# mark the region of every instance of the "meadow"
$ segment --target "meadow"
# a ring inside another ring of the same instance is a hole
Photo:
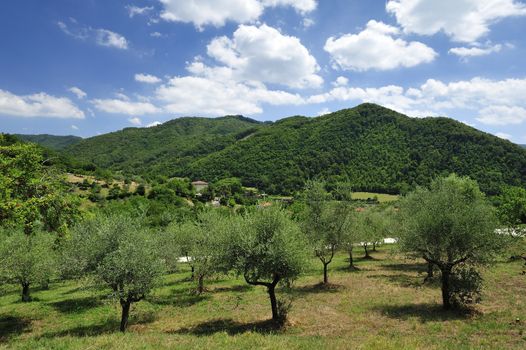
[[[523,262],[503,259],[490,268],[483,270],[484,280],[483,301],[470,312],[443,311],[441,307],[439,281],[423,284],[426,268],[423,261],[407,260],[397,253],[395,245],[385,245],[372,253],[374,260],[361,260],[362,250],[355,249],[355,263],[359,270],[349,272],[346,254],[338,254],[330,267],[329,286],[321,286],[321,263],[313,259],[306,274],[294,283],[290,290],[279,289],[278,294],[293,301],[286,328],[278,330],[272,326],[267,296],[264,288],[248,286],[243,280],[234,276],[222,276],[208,282],[206,293],[200,296],[194,295],[195,282],[190,280],[190,273],[187,264],[180,264],[178,272],[165,277],[162,283],[146,300],[133,304],[128,332],[118,333],[120,306],[107,298],[107,290],[95,290],[85,281],[70,281],[51,283],[48,290],[33,290],[34,302],[21,303],[18,288],[3,286],[0,296],[0,349],[116,349],[175,348],[180,349],[215,348],[242,349],[251,348],[274,349],[350,349],[524,349],[526,345],[526,302],[524,296],[526,277],[522,274]]]

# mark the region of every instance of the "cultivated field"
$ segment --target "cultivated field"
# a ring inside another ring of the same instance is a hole
[[[484,271],[485,285],[483,302],[470,315],[441,311],[439,284],[423,285],[425,267],[421,262],[403,259],[395,254],[393,246],[385,246],[373,253],[374,260],[357,260],[358,271],[348,272],[346,256],[342,253],[331,266],[329,278],[333,285],[329,288],[320,287],[322,265],[313,260],[311,270],[295,284],[292,291],[286,294],[294,300],[287,328],[281,331],[273,330],[266,321],[271,316],[267,296],[263,288],[249,287],[240,279],[223,277],[209,283],[207,292],[202,296],[195,296],[192,292],[195,283],[188,281],[189,273],[184,263],[179,273],[169,275],[151,297],[133,306],[128,333],[118,333],[120,307],[104,298],[105,292],[83,287],[81,282],[52,283],[49,290],[34,290],[35,302],[20,303],[18,290],[5,287],[0,298],[0,348],[45,349],[147,349],[171,348],[184,349],[246,348],[287,349],[489,349],[526,349],[526,301],[524,297],[526,282],[521,262],[500,261],[494,268]],[[356,257],[363,253],[357,249]]]

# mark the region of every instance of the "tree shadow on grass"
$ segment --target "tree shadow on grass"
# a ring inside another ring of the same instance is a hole
[[[245,285],[239,285],[224,287],[218,287],[211,289],[211,292],[245,292],[250,290],[255,288],[247,284]]]
[[[49,332],[42,335],[41,338],[51,338],[71,336],[78,337],[91,337],[106,334],[119,333],[120,321],[116,319],[110,319],[105,322],[97,324],[79,326],[64,330],[55,332]],[[130,315],[128,330],[132,329],[136,325],[141,325],[151,323],[156,320],[155,314],[149,313],[133,314],[133,310]]]
[[[293,294],[297,294],[302,295],[306,294],[325,293],[334,293],[340,291],[344,286],[336,284],[328,283],[330,284],[316,283],[318,284],[295,287],[289,290]]]
[[[470,310],[443,310],[442,305],[434,304],[409,304],[407,305],[385,305],[374,308],[375,310],[388,317],[397,319],[406,320],[410,318],[417,318],[422,322],[438,321],[461,320],[470,319],[475,314]]]
[[[19,335],[27,331],[31,328],[31,320],[14,316],[2,315],[4,316],[0,316],[0,343],[7,341],[12,337]]]
[[[380,266],[384,269],[393,271],[410,272],[421,272],[423,273],[427,271],[427,264],[423,263],[392,263],[390,264],[383,264]]]
[[[380,279],[386,280],[386,281],[400,285],[401,287],[420,288],[433,288],[438,285],[433,281],[424,284],[424,278],[421,276],[414,276],[401,273],[402,274],[380,274],[367,276],[367,278]]]
[[[51,303],[49,304],[57,310],[63,313],[76,313],[83,312],[89,309],[100,306],[103,303],[96,297],[87,297],[83,298],[69,299]]]
[[[183,328],[169,333],[176,334],[191,334],[197,336],[204,336],[211,335],[215,333],[225,332],[230,336],[248,332],[255,332],[265,334],[275,333],[280,332],[281,328],[273,320],[269,320],[246,323],[240,323],[230,319],[217,319],[215,320],[207,321],[190,328]]]
[[[179,289],[177,290],[172,290],[169,295],[154,295],[148,298],[148,301],[154,304],[163,305],[169,305],[179,307],[188,307],[196,304],[210,299],[211,297],[206,291],[204,294],[198,295],[195,293],[194,289]]]

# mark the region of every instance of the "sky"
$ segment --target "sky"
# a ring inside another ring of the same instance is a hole
[[[294,115],[318,116],[365,102],[377,103],[413,117],[445,116],[517,143],[526,143],[526,0],[128,0],[5,0],[0,2],[0,131],[11,133],[93,136],[129,127],[150,127],[181,116],[204,116],[243,115],[260,121],[275,120]]]

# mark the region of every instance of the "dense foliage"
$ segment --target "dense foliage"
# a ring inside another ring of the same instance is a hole
[[[497,225],[494,210],[480,191],[476,182],[467,178],[451,176],[434,180],[429,188],[419,188],[404,199],[401,204],[400,247],[414,257],[421,258],[438,267],[441,271],[442,293],[443,305],[445,309],[451,308],[458,299],[454,287],[460,284],[452,282],[456,279],[477,280],[476,271],[471,267],[490,261],[505,241],[506,237],[495,232]],[[477,287],[476,282],[470,286]],[[461,288],[460,293],[466,292]]]
[[[429,118],[419,119],[411,118],[374,104],[364,104],[355,108],[344,110],[315,118],[296,117],[284,119],[225,149],[192,163],[188,175],[207,180],[234,176],[240,178],[245,185],[254,186],[272,193],[290,193],[301,188],[307,179],[323,176],[330,182],[351,182],[355,190],[393,193],[404,192],[418,185],[428,185],[433,178],[454,172],[477,180],[484,192],[496,194],[502,184],[526,185],[526,152],[518,146],[448,118]]]
[[[201,157],[220,150],[251,134],[261,125],[257,122],[240,116],[229,116],[215,119],[199,118],[179,118],[155,127],[145,128],[129,128],[84,140],[67,148],[66,153],[85,163],[94,163],[97,167],[110,170],[114,172],[121,171],[129,175],[141,175],[146,178],[155,178],[161,175],[171,177],[181,175],[188,164]]]
[[[83,138],[76,136],[58,136],[46,134],[33,135],[15,134],[16,137],[23,141],[35,143],[40,145],[46,148],[57,151],[80,142]]]

